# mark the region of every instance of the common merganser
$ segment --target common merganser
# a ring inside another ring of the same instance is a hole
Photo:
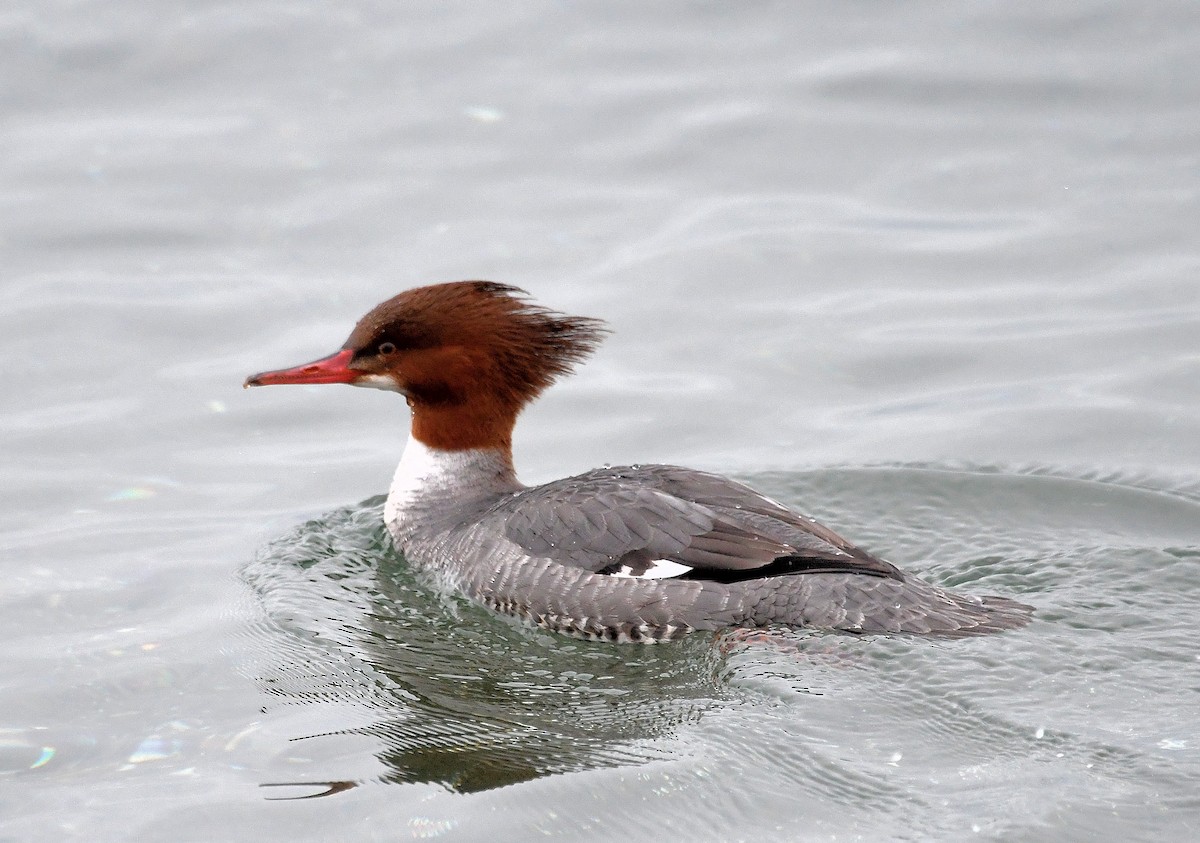
[[[1008,598],[964,596],[925,582],[854,545],[822,525],[741,484],[718,475],[669,465],[608,467],[530,488],[517,481],[511,454],[512,430],[523,407],[595,349],[608,329],[597,319],[567,316],[531,303],[520,288],[486,281],[464,281],[410,289],[380,304],[360,320],[339,352],[311,363],[250,376],[244,385],[341,383],[400,392],[411,409],[411,431],[385,502],[384,518],[396,545],[411,565],[434,573],[446,585],[494,609],[557,632],[616,642],[658,642],[693,631],[785,625],[871,633],[974,635],[1026,625],[1032,608]]]

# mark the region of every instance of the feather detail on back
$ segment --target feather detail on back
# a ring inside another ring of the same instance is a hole
[[[670,466],[606,468],[523,491],[495,505],[488,516],[500,519],[505,536],[530,554],[597,573],[650,578],[670,569],[669,576],[727,583],[742,580],[820,572],[854,573],[903,580],[900,570],[845,541],[834,532],[795,513],[740,484],[716,475]],[[654,567],[671,562],[675,568]]]

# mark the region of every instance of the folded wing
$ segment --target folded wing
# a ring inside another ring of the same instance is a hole
[[[819,572],[853,573],[904,580],[900,570],[854,546],[827,528],[725,477],[672,466],[640,466],[604,469],[525,490],[495,507],[492,514],[502,518],[506,537],[533,555],[603,574],[649,578],[672,577],[726,582]]]

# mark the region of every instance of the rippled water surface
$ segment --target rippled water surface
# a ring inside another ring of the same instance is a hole
[[[0,241],[5,373],[0,445],[7,480],[0,528],[0,841],[406,839],[964,840],[1190,840],[1200,835],[1200,248],[1200,12],[1191,4],[520,3],[516,4],[50,3],[0,11]],[[960,642],[788,632],[766,639],[730,634],[647,648],[592,644],[528,630],[437,590],[392,550],[380,522],[382,493],[402,446],[407,412],[394,395],[335,387],[240,391],[245,374],[327,354],[369,306],[407,286],[473,276],[517,283],[554,308],[608,319],[615,332],[592,363],[529,410],[518,431],[517,462],[530,483],[607,463],[670,461],[731,474],[814,516],[906,569],[946,586],[1016,597],[1038,609],[1028,630]]]

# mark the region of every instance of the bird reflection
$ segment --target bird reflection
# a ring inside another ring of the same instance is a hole
[[[333,513],[272,544],[246,569],[245,578],[259,594],[276,629],[261,646],[285,651],[260,678],[268,694],[285,702],[326,703],[348,720],[348,706],[355,711],[354,725],[332,723],[321,734],[371,736],[385,771],[374,780],[396,783],[435,783],[455,792],[477,792],[548,776],[598,768],[636,765],[670,756],[667,737],[720,701],[713,651],[706,638],[649,647],[587,643],[520,627],[485,610],[445,596],[419,580],[389,546],[375,503]],[[348,777],[322,781],[266,783],[273,789],[292,788],[283,799],[317,798],[341,793],[358,783]],[[362,725],[362,705],[369,706],[368,724]],[[280,642],[280,628],[291,637]]]
[[[261,784],[260,788],[294,788],[298,790],[306,790],[316,787],[317,791],[300,795],[267,797],[268,801],[279,801],[309,799],[335,795],[355,787],[359,784],[353,781],[332,781],[328,782],[265,783]]]

